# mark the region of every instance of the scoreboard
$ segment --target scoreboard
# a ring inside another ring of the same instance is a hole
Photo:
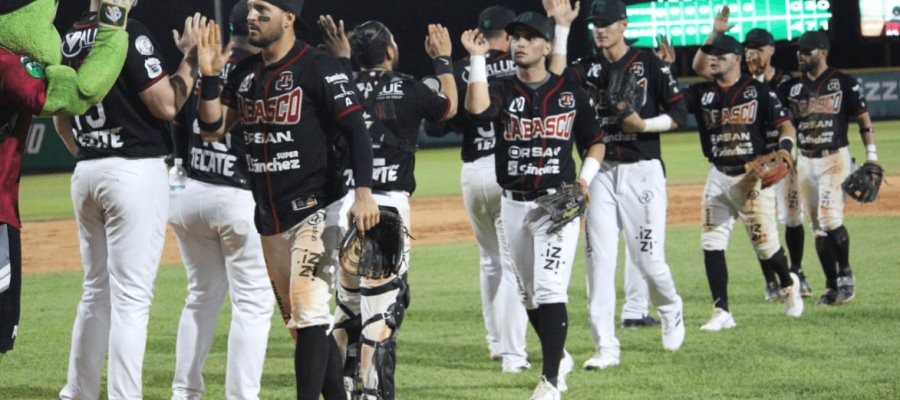
[[[830,9],[831,5],[829,0],[657,0],[652,2],[627,6],[628,28],[624,37],[636,41],[634,45],[640,47],[650,47],[655,45],[655,37],[660,34],[665,34],[674,46],[700,46],[711,31],[714,18],[726,4],[730,9],[729,24],[736,25],[728,34],[742,42],[746,33],[755,27],[768,30],[776,40],[790,40],[798,38],[805,31],[828,30],[832,15]]]

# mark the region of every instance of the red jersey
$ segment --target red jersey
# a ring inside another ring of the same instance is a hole
[[[44,79],[44,67],[26,56],[14,54],[0,47],[0,223],[9,224],[17,229],[21,229],[18,206],[18,191],[22,160],[27,135],[34,115],[39,114],[43,109],[46,98],[47,83]]]

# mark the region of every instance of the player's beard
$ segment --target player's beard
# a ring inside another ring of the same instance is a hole
[[[281,39],[284,34],[284,30],[277,30],[272,32],[268,34],[264,34],[260,29],[258,36],[248,35],[248,43],[256,47],[260,48],[264,48],[273,43]]]

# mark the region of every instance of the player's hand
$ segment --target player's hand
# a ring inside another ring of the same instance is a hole
[[[461,37],[461,41],[464,48],[473,56],[484,56],[489,50],[489,44],[482,34],[476,29],[471,30],[466,30]]]
[[[590,195],[589,191],[588,184],[584,179],[579,178],[576,182],[579,186],[582,192],[585,196],[585,200],[586,204],[590,204]]]
[[[623,119],[621,125],[621,129],[625,132],[643,132],[645,125],[644,121],[637,112],[632,112]]]
[[[670,66],[674,64],[676,60],[676,55],[674,47],[668,41],[666,35],[659,35],[657,42],[657,46],[653,50],[654,54],[664,63],[668,66]]]
[[[203,16],[198,12],[191,16],[185,19],[182,34],[173,28],[173,38],[177,48],[180,50],[185,57],[192,59],[196,59],[196,48],[202,29],[207,23],[207,17]]]
[[[204,76],[218,76],[226,64],[231,54],[231,42],[223,49],[221,39],[221,35],[218,24],[215,21],[211,20],[201,27],[201,33],[197,45],[198,65],[200,73]]]
[[[570,27],[573,21],[578,17],[580,9],[580,1],[576,1],[573,7],[569,0],[542,0],[542,4],[548,16],[553,18],[557,25],[564,27]]]
[[[344,26],[344,20],[339,20],[336,24],[331,15],[321,15],[318,20],[318,26],[323,36],[325,50],[335,57],[342,58],[351,58],[351,48]]]
[[[372,196],[371,189],[363,187],[355,188],[355,200],[350,212],[351,221],[355,221],[357,227],[362,234],[375,226],[379,222],[380,216],[378,207]]]
[[[428,55],[432,58],[442,56],[451,57],[452,47],[449,32],[446,27],[439,24],[428,24],[428,34],[425,39],[425,48]]]
[[[718,34],[723,34],[731,29],[736,25],[729,25],[729,18],[730,10],[728,6],[724,6],[721,10],[717,15],[714,21],[713,31]]]

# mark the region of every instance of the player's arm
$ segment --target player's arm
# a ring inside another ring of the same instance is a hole
[[[428,29],[429,33],[425,40],[425,46],[427,54],[433,59],[435,74],[440,83],[440,91],[448,100],[448,108],[445,114],[440,120],[447,120],[454,117],[457,113],[458,109],[458,95],[456,83],[453,72],[453,63],[451,57],[452,45],[447,28],[439,24],[429,24]]]
[[[791,120],[789,113],[780,100],[776,93],[770,89],[766,89],[768,98],[766,103],[767,105],[765,112],[768,114],[766,119],[771,122],[771,126],[777,127],[779,131],[779,139],[778,146],[779,150],[785,151],[794,159],[796,139],[796,130]]]
[[[556,23],[554,33],[554,38],[552,50],[548,67],[548,71],[561,76],[567,64],[567,45],[571,24],[578,16],[580,9],[580,1],[576,1],[573,7],[569,0],[542,0],[542,4],[548,16],[552,17]]]
[[[877,150],[874,137],[874,129],[865,99],[862,93],[859,83],[854,79],[850,78],[850,90],[848,93],[848,111],[855,116],[859,127],[859,131],[866,150],[866,162],[877,163]]]
[[[468,85],[465,98],[465,108],[467,112],[473,115],[478,115],[487,111],[491,104],[489,89],[487,79],[487,72],[485,55],[489,49],[488,43],[481,33],[476,30],[467,30],[462,34],[461,41],[464,47],[470,53],[470,72]]]
[[[712,32],[708,35],[703,44],[711,44],[713,40],[719,35],[723,34],[735,26],[733,25],[729,25],[728,20],[730,12],[728,7],[724,6],[715,18]],[[692,68],[698,75],[707,80],[712,79],[709,69],[708,59],[707,55],[698,49],[692,61]]]
[[[220,88],[220,72],[227,62],[231,51],[231,42],[223,49],[218,25],[214,21],[210,21],[201,28],[197,43],[197,64],[201,75],[200,94],[198,101],[198,119],[202,140],[210,142],[219,140],[238,122],[238,115],[235,110],[223,104],[222,98],[223,94]],[[231,73],[228,86],[236,79],[238,74]],[[229,99],[233,98],[231,90],[227,90]]]
[[[594,101],[580,88],[575,95],[577,107],[575,120],[573,128],[578,147],[585,150],[582,166],[579,176],[579,182],[585,192],[599,170],[600,166],[604,159],[606,150],[603,140],[605,133],[601,126]]]
[[[643,119],[636,111],[623,120],[622,129],[628,132],[664,132],[676,129],[680,126],[686,125],[687,111],[683,94],[679,92],[678,85],[668,66],[654,61],[651,72],[652,76],[647,90],[652,92],[647,94],[655,96],[658,103],[662,105],[664,112],[654,117]]]
[[[71,122],[71,117],[63,116],[54,116],[53,119],[54,126],[58,135],[63,142],[67,149],[73,156],[77,156],[78,152],[78,148],[73,133],[73,128]]]
[[[196,49],[197,36],[199,35],[201,26],[205,26],[207,19],[198,12],[186,18],[182,35],[173,30],[173,34],[176,45],[185,56],[173,76],[163,76],[139,93],[139,97],[154,117],[168,121],[175,119],[178,113],[190,95],[190,91],[194,87],[197,68]],[[139,58],[142,62],[144,58]]]

